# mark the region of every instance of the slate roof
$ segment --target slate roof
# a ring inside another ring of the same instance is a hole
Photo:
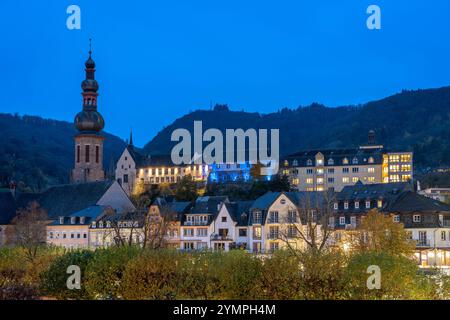
[[[229,202],[229,200],[227,196],[206,196],[202,197],[198,197],[194,205],[190,210],[189,213],[192,214],[211,214],[215,216],[218,213],[219,205],[220,204],[224,202]]]
[[[96,182],[73,184],[68,184],[51,187],[42,193],[38,194],[23,194],[18,197],[18,207],[25,207],[32,201],[36,201],[46,210],[49,217],[54,218],[61,216],[68,216],[76,212],[95,205],[112,185],[115,181],[99,181],[101,182]]]
[[[10,190],[9,189],[4,191],[0,191],[0,225],[5,224],[9,224],[15,215],[16,209],[15,200]]]
[[[236,201],[238,202],[225,203],[225,205],[233,220],[233,221],[237,222],[238,227],[239,226],[247,226],[248,224],[250,208],[252,206],[253,202],[254,201]]]
[[[282,161],[287,160],[289,161],[289,165],[292,166],[292,161],[297,160],[299,167],[304,167],[308,166],[307,163],[308,160],[312,160],[315,166],[315,157],[319,152],[323,154],[324,158],[324,166],[331,166],[344,165],[343,161],[345,157],[350,162],[345,165],[352,165],[353,158],[356,158],[358,161],[358,165],[365,164],[369,164],[368,161],[369,157],[372,157],[374,161],[372,164],[382,164],[382,154],[387,151],[382,148],[353,148],[351,149],[330,149],[318,150],[300,151],[289,155],[283,158]],[[332,164],[328,164],[328,159],[333,159],[334,163]]]
[[[95,221],[98,219],[103,215],[105,210],[108,207],[104,206],[100,206],[94,205],[96,206],[91,206],[84,209],[76,212],[70,215],[71,216],[64,217],[64,221],[63,224],[61,224],[59,219],[55,219],[50,225],[74,225],[74,224],[71,223],[71,217],[75,217],[75,225],[80,225],[81,225],[80,221],[80,217],[85,217],[85,221],[82,225],[89,225],[93,222],[91,221]]]
[[[376,184],[364,184],[360,181],[354,185],[350,186],[346,186],[338,193],[336,195],[337,200],[356,200],[375,199],[382,198],[386,199],[393,198],[397,197],[398,194],[405,191],[412,191],[412,187],[410,183],[406,182],[394,183],[384,184],[386,183]]]
[[[442,202],[423,196],[411,191],[406,191],[399,195],[395,201],[386,208],[390,212],[402,212],[404,213],[409,212],[446,212],[450,213],[450,206]]]
[[[253,210],[257,209],[262,210],[267,210],[280,195],[282,193],[278,192],[268,192],[266,193],[255,200],[249,210]]]
[[[137,168],[142,168],[156,166],[179,166],[174,164],[171,158],[171,155],[151,155],[145,154],[139,151],[132,145],[127,145],[127,149],[130,154],[135,162]]]

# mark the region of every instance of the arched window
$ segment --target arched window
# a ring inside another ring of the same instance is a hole
[[[374,163],[374,158],[373,157],[369,157],[368,162],[370,163]]]
[[[328,161],[328,165],[334,165],[334,161],[331,157]]]
[[[350,161],[346,158],[343,159],[343,164],[348,164],[349,162]]]
[[[312,166],[312,161],[313,160],[309,159],[308,158],[307,163],[308,166]]]

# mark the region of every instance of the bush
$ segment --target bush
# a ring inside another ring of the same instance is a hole
[[[273,254],[271,258],[265,259],[262,266],[261,275],[261,279],[260,286],[261,284],[260,296],[257,298],[279,300],[294,299],[299,297],[302,286],[301,271],[299,260],[297,256],[287,251],[278,251]]]
[[[121,285],[125,268],[128,262],[139,255],[142,250],[138,247],[113,247],[106,249],[100,249],[96,251],[93,257],[89,262],[86,268],[85,277],[85,281],[86,289],[89,295],[98,299],[120,299],[122,296],[121,289]]]
[[[146,250],[143,254],[128,262],[123,275],[123,280],[121,284],[121,290],[123,298],[137,300],[149,299],[164,300],[172,300],[177,298],[181,288],[182,276],[182,272],[180,272],[180,266],[184,264],[185,255],[174,250]]]
[[[349,286],[350,299],[417,299],[426,297],[432,292],[431,283],[424,280],[418,273],[418,265],[412,260],[402,256],[392,255],[384,253],[367,252],[356,254],[351,257],[346,269],[346,276]],[[371,274],[367,273],[367,268],[372,265],[379,266],[381,274],[381,289],[367,289],[367,279]]]
[[[85,273],[86,267],[94,255],[94,252],[86,250],[79,250],[75,251],[70,251],[61,256],[56,259],[49,269],[42,273],[41,278],[41,287],[42,293],[53,296],[60,299],[86,299],[91,298],[88,294],[85,283]],[[81,273],[81,289],[75,289],[71,290],[67,288],[67,280],[70,275],[67,272],[67,268],[72,265],[80,266]]]

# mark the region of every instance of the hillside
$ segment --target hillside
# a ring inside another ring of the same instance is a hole
[[[6,185],[11,179],[18,183],[20,188],[27,190],[39,190],[49,185],[68,182],[70,175],[70,171],[73,166],[74,158],[73,136],[77,133],[72,123],[45,119],[33,116],[22,116],[7,114],[0,114],[0,134],[1,138],[0,149],[0,187]],[[126,145],[120,138],[104,132],[105,139],[104,154],[104,169],[109,170],[111,156],[116,160]]]
[[[265,114],[230,111],[225,106],[217,106],[212,110],[197,110],[178,119],[158,133],[143,149],[150,154],[160,154],[169,153],[174,144],[170,139],[172,131],[177,128],[187,128],[192,132],[193,120],[203,120],[203,130],[214,127],[223,131],[227,128],[280,128],[280,152],[285,155],[302,149],[323,148],[334,148],[354,146],[367,142],[367,134],[370,129],[375,129],[377,136],[377,142],[394,149],[405,149],[414,151],[416,168],[424,169],[428,167],[446,166],[450,165],[450,87],[443,88],[411,91],[405,91],[387,98],[362,105],[331,108],[318,104],[298,108],[293,110],[285,108],[274,113]]]

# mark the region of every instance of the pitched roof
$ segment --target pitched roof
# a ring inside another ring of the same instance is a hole
[[[412,187],[410,183],[403,182],[401,183],[392,183],[370,184],[366,184],[358,183],[354,185],[350,186],[346,186],[337,194],[336,198],[339,200],[354,200],[375,199],[379,198],[388,199],[395,198],[401,193],[405,191],[411,191]]]
[[[154,166],[178,166],[173,163],[170,155],[151,155],[145,154],[132,145],[128,145],[127,148],[128,151],[135,162],[137,168],[142,168]]]
[[[59,219],[55,219],[50,225],[72,225],[71,220],[72,217],[75,217],[75,225],[89,225],[94,221],[95,221],[103,215],[107,207],[105,206],[100,206],[94,205],[96,206],[91,206],[79,211],[72,214],[70,216],[64,217],[63,222],[62,224],[61,224]],[[81,223],[80,217],[85,217],[84,223]]]
[[[224,202],[229,202],[228,197],[226,196],[205,196],[203,197],[198,197],[194,205],[191,209],[189,213],[194,214],[211,214],[215,215],[217,214],[219,209],[219,205]]]
[[[249,211],[253,203],[253,201],[236,201],[238,202],[225,203],[225,205],[233,220],[233,221],[237,222],[238,227],[239,226],[244,226],[248,225]]]
[[[47,210],[47,214],[51,218],[62,216],[68,216],[76,212],[95,205],[112,185],[115,181],[101,181],[96,182],[73,184],[68,184],[51,187],[42,193],[38,194],[26,194],[20,196],[18,206],[21,207],[25,207],[32,201],[37,201],[41,207]]]
[[[395,201],[389,205],[388,204],[387,210],[391,212],[450,212],[450,206],[437,200],[436,200],[423,196],[411,191],[406,191],[399,195]]]
[[[282,193],[278,192],[272,192],[270,191],[259,197],[254,201],[250,208],[250,210],[257,209],[263,210],[267,210],[280,195]]]

